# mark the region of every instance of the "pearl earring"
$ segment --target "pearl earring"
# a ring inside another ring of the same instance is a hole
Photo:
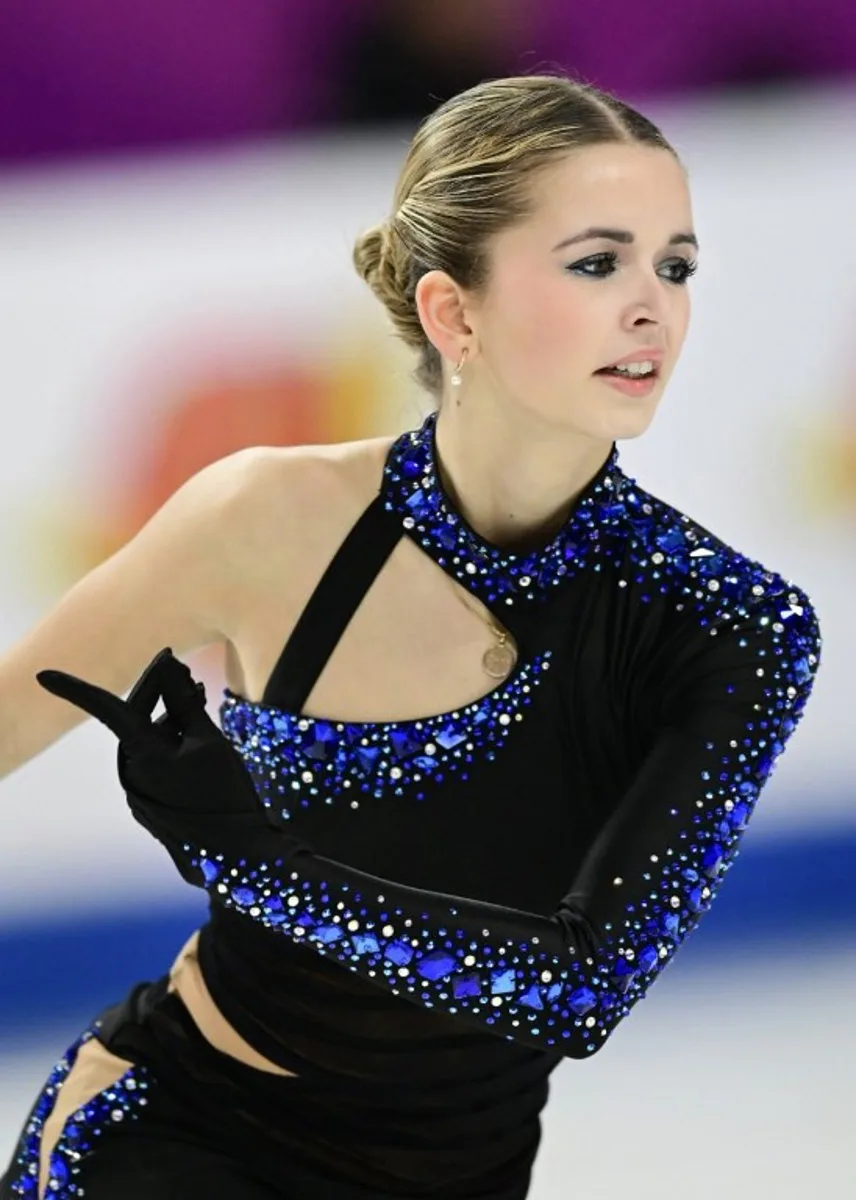
[[[456,366],[450,378],[450,384],[454,387],[459,387],[462,382],[462,378],[461,371],[465,362],[468,353],[467,348],[464,348],[460,361]]]

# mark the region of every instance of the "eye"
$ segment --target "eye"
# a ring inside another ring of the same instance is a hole
[[[613,272],[617,264],[618,256],[615,251],[610,251],[591,256],[567,267],[567,271],[594,278],[602,278]],[[593,270],[589,268],[607,268]]]
[[[615,272],[618,262],[618,254],[613,250],[588,257],[566,268],[570,272],[591,278],[605,278]],[[668,261],[661,269],[671,272],[664,277],[670,282],[679,285],[685,284],[698,268],[698,262],[682,257]]]
[[[677,273],[671,277],[670,281],[679,285],[685,284],[696,272],[698,268],[698,262],[681,257],[665,264],[665,267]]]

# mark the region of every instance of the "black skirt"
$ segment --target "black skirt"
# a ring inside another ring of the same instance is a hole
[[[89,1200],[171,1200],[201,1194],[212,1200],[372,1200],[422,1196],[460,1200],[525,1200],[540,1138],[540,1122],[536,1119],[525,1151],[490,1171],[446,1181],[402,1184],[375,1165],[374,1172],[344,1147],[353,1146],[353,1135],[340,1140],[336,1132],[345,1114],[357,1121],[395,1121],[395,1112],[364,1111],[351,1091],[342,1099],[301,1078],[277,1075],[252,1068],[215,1049],[200,1033],[180,999],[168,990],[168,977],[137,985],[123,1001],[105,1010],[91,1023],[54,1069],[31,1110],[13,1159],[0,1183],[0,1200],[36,1199],[41,1128],[81,1046],[95,1036],[111,1053],[134,1064],[121,1079],[88,1102],[68,1119],[51,1157],[51,1200],[70,1200],[82,1194]]]

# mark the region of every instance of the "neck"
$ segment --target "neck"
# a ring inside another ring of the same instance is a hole
[[[498,407],[488,412],[476,405],[457,407],[446,401],[438,414],[436,425],[436,460],[442,486],[470,526],[484,539],[504,549],[523,554],[546,543],[562,528],[577,498],[601,468],[612,450],[612,443],[537,421],[531,414],[502,412]]]

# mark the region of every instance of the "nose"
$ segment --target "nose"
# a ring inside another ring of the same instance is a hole
[[[633,328],[642,324],[662,325],[666,323],[668,315],[668,300],[662,280],[657,277],[651,277],[646,275],[634,290],[634,296],[626,311],[627,328]]]

